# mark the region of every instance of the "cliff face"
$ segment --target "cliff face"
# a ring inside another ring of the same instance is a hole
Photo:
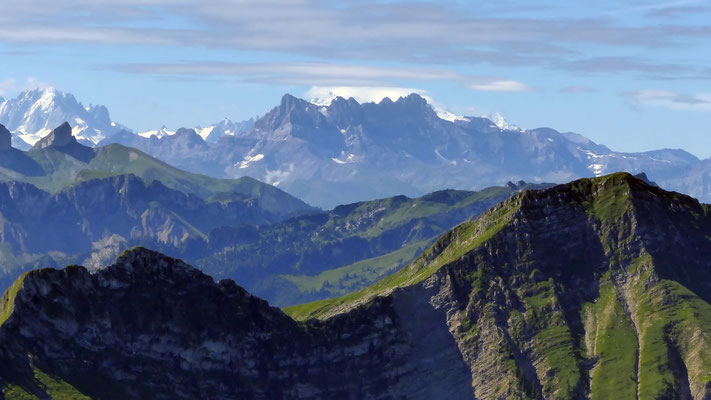
[[[0,309],[0,376],[5,392],[57,397],[61,394],[124,398],[411,398],[493,399],[506,398],[680,398],[711,399],[711,273],[711,220],[708,207],[688,197],[663,191],[623,173],[517,195],[447,234],[410,265],[373,286],[345,297],[286,309],[298,322],[228,281],[218,282],[181,262],[141,248],[124,254],[115,264],[92,275],[80,267],[28,272],[5,294]]]
[[[58,377],[75,390],[92,397],[143,398],[344,398],[396,397],[408,394],[422,399],[449,393],[455,398],[466,398],[471,392],[467,370],[446,327],[426,311],[418,318],[429,323],[395,323],[397,310],[413,306],[383,298],[371,306],[328,321],[299,324],[264,301],[250,295],[231,281],[214,282],[211,278],[177,260],[143,249],[138,249],[121,256],[115,264],[92,275],[80,266],[60,270],[38,270],[27,273],[5,295],[2,311],[7,318],[1,328],[3,366],[2,375],[6,389],[18,386],[39,396],[47,392],[41,382],[25,378],[41,374]],[[433,375],[427,364],[419,364],[424,355],[432,358],[431,363],[446,363],[450,368]]]

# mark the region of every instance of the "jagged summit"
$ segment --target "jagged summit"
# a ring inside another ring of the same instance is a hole
[[[69,155],[77,160],[87,163],[91,161],[96,155],[95,150],[78,142],[77,138],[73,134],[72,128],[66,121],[51,132],[36,143],[30,150],[34,152],[39,151],[43,151],[60,152]]]
[[[103,139],[110,136],[121,129],[120,125],[111,121],[107,107],[100,105],[93,105],[85,106],[71,94],[52,88],[40,88],[20,93],[16,98],[0,101],[0,120],[15,136],[32,145],[48,134],[53,129],[64,121],[71,121],[74,135],[81,142],[88,145],[94,145]]]
[[[77,142],[76,138],[72,135],[72,128],[67,121],[56,128],[50,133],[37,142],[32,148],[32,150],[39,150],[47,148],[51,146],[56,147],[64,147]]]
[[[148,278],[160,284],[166,284],[165,280],[169,276],[174,277],[180,275],[185,277],[185,279],[193,279],[197,276],[205,277],[211,279],[206,275],[201,273],[196,269],[179,260],[165,255],[159,252],[139,246],[124,251],[107,270],[111,270],[113,275],[130,275],[133,279]]]

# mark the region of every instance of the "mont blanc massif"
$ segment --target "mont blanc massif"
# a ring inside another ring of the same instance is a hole
[[[711,159],[702,160],[681,149],[665,149],[636,153],[617,152],[575,133],[545,128],[521,129],[498,117],[459,116],[437,109],[418,94],[366,103],[340,97],[307,101],[287,94],[261,117],[239,122],[225,120],[204,126],[136,132],[112,119],[106,106],[81,104],[73,95],[53,89],[37,89],[0,101],[0,286],[0,388],[7,399],[711,399],[711,205]]]

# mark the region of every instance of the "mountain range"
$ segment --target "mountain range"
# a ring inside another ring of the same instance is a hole
[[[519,182],[475,192],[451,190],[436,192],[415,199],[399,196],[344,205],[327,212],[315,209],[275,187],[244,177],[234,180],[222,180],[186,172],[170,166],[135,149],[116,144],[93,148],[80,144],[73,135],[69,124],[63,124],[35,143],[31,150],[24,152],[11,147],[10,132],[0,126],[0,267],[0,282],[5,288],[23,270],[78,262],[90,268],[100,268],[127,248],[138,245],[146,246],[189,261],[213,276],[238,280],[242,285],[281,306],[341,295],[366,286],[391,273],[417,256],[439,235],[520,190],[541,186]],[[186,131],[180,131],[170,137],[179,138]]]
[[[92,274],[80,266],[30,271],[18,279],[0,300],[0,382],[5,398],[142,398],[421,399],[706,399],[711,397],[711,279],[711,209],[691,197],[663,190],[628,174],[620,173],[543,189],[522,191],[443,235],[418,258],[378,283],[343,297],[292,307],[282,313],[229,280],[217,281],[180,261],[140,247],[124,253],[110,266]]]
[[[72,133],[80,143],[92,147],[120,132],[129,129],[119,123],[112,121],[108,109],[102,105],[93,105],[85,106],[71,94],[52,88],[44,88],[25,91],[11,99],[0,98],[0,123],[13,133],[13,147],[23,150],[27,150],[38,141],[64,122],[68,122],[72,128]],[[210,142],[216,141],[222,136],[239,134],[250,129],[254,123],[254,119],[238,122],[233,122],[226,118],[222,121],[205,127],[194,128],[202,138]],[[152,136],[159,138],[175,134],[164,126],[161,129],[137,133],[141,136],[148,138]]]
[[[219,178],[251,177],[283,189],[310,204],[329,209],[341,204],[400,195],[415,197],[443,189],[477,190],[511,181],[542,182],[564,182],[575,178],[598,176],[618,171],[644,172],[662,187],[691,195],[705,201],[711,201],[711,160],[701,160],[684,150],[668,149],[634,153],[617,152],[575,133],[559,132],[551,128],[523,129],[508,124],[499,116],[488,118],[456,115],[435,109],[416,93],[395,101],[386,98],[378,103],[363,103],[338,97],[313,103],[288,95],[284,95],[279,105],[260,118],[237,123],[227,120],[206,127],[184,128],[173,131],[163,128],[136,134],[118,124],[109,122],[108,113],[103,106],[83,107],[70,95],[54,90],[28,91],[13,100],[0,100],[0,123],[6,123],[16,143],[23,138],[33,143],[66,119],[73,127],[75,136],[84,144],[104,146],[115,142],[135,148],[182,169]],[[103,115],[94,125],[88,113]]]

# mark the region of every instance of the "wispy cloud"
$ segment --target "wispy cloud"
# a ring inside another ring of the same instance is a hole
[[[471,85],[470,87],[475,90],[479,91],[502,92],[526,92],[534,89],[520,82],[512,80],[491,80],[491,81],[476,83]]]
[[[384,67],[354,64],[318,63],[239,63],[196,62],[192,63],[164,64],[121,64],[108,67],[116,70],[130,73],[193,77],[198,76],[221,76],[244,81],[274,84],[296,84],[320,87],[334,87],[349,88],[358,87],[373,88],[377,87],[390,89],[395,88],[393,84],[403,80],[414,81],[440,81],[444,80],[456,82],[464,87],[479,91],[518,92],[530,91],[532,88],[517,80],[494,77],[471,76],[437,68],[415,67]]]
[[[48,44],[75,43],[190,47],[228,50],[281,52],[306,57],[318,57],[432,64],[442,65],[486,63],[496,65],[523,66],[537,65],[555,69],[579,56],[580,46],[597,45],[602,49],[627,48],[673,47],[684,41],[707,41],[711,36],[708,26],[641,24],[632,26],[618,23],[613,16],[580,15],[573,17],[522,16],[515,11],[526,7],[506,1],[507,13],[481,12],[465,3],[433,0],[393,2],[366,0],[326,2],[322,0],[187,0],[72,0],[52,2],[41,0],[0,2],[0,41],[11,43],[35,43]],[[602,72],[610,72],[617,66],[624,72],[638,72],[622,63],[589,63],[589,70],[600,66]],[[679,1],[651,7],[656,11],[697,3],[692,1]],[[650,7],[615,10],[615,14]],[[654,64],[653,60],[640,59],[641,63]],[[533,7],[547,10],[551,5]]]
[[[696,69],[681,64],[652,62],[638,57],[622,56],[602,56],[568,61],[560,64],[559,68],[571,71],[576,71],[590,73],[635,72],[648,75],[655,74],[667,74],[680,75],[695,73]]]
[[[663,107],[674,110],[704,112],[711,112],[711,93],[701,94],[691,94],[674,92],[674,91],[650,89],[644,89],[635,91],[623,93],[628,99],[633,106],[656,106]]]
[[[446,70],[423,68],[401,68],[351,64],[321,63],[257,63],[187,62],[186,63],[132,64],[122,64],[109,67],[123,72],[146,74],[195,76],[206,75],[227,76],[242,80],[255,81],[266,83],[300,83],[307,81],[317,85],[321,82],[347,82],[357,85],[366,85],[370,83],[374,85],[384,84],[387,79],[440,80],[440,79],[463,80],[464,76]]]
[[[653,4],[648,4],[616,9],[607,11],[605,14],[612,15],[617,15],[621,14],[634,13],[657,12],[684,7],[701,3],[705,0],[676,0],[678,1],[665,2]]]

